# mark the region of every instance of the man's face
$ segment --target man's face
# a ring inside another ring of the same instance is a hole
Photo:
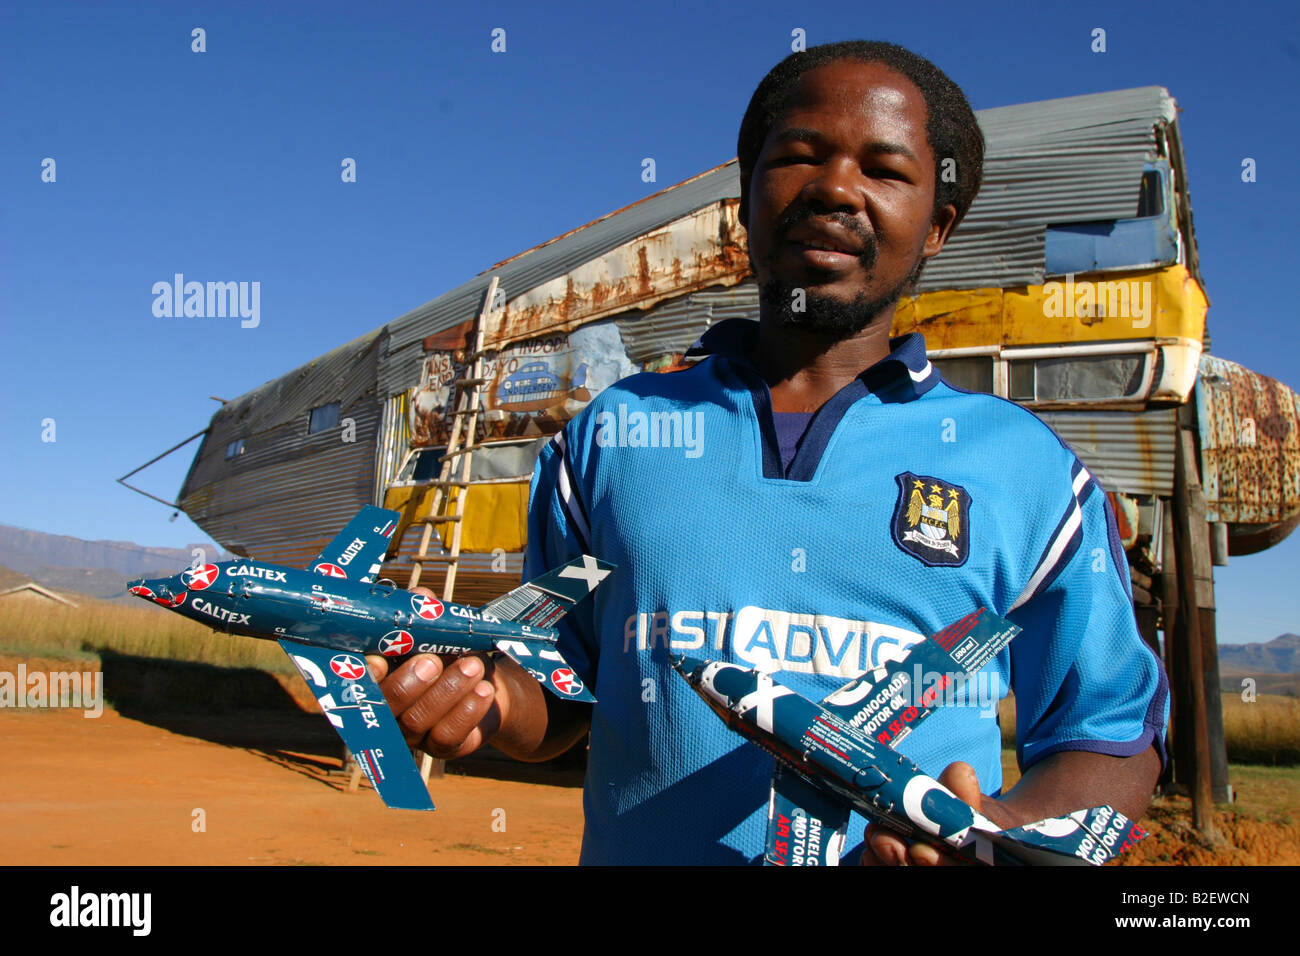
[[[922,93],[910,80],[883,64],[842,60],[809,71],[801,77],[783,113],[773,125],[756,160],[748,190],[742,189],[741,220],[748,232],[750,255],[766,314],[780,316],[787,323],[839,339],[857,333],[896,300],[916,276],[924,259],[941,250],[956,210],[946,205],[932,222],[935,187],[935,160],[925,129],[927,110]],[[795,289],[804,289],[806,312],[793,310]],[[833,247],[842,251],[820,251],[813,246]]]

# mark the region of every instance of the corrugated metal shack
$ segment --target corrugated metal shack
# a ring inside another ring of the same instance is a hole
[[[726,317],[757,318],[758,300],[738,219],[739,171],[734,160],[504,261],[386,325],[223,406],[215,415],[178,499],[187,513],[226,548],[271,561],[302,564],[364,503],[379,503],[417,514],[446,436],[450,384],[491,275],[497,275],[505,300],[499,325],[489,330],[488,450],[476,454],[474,476],[500,486],[470,490],[465,548],[486,555],[477,565],[517,572],[528,476],[538,446],[602,388],[631,371],[669,367],[705,328]],[[1033,408],[1069,441],[1111,492],[1129,530],[1125,544],[1145,546],[1149,564],[1159,567],[1160,502],[1173,494],[1175,407],[1190,398],[1200,364],[1207,302],[1201,288],[1174,101],[1163,87],[1145,87],[979,111],[988,144],[984,186],[963,225],[922,277],[918,296],[900,307],[895,331],[921,330],[943,372],[962,385],[997,392]],[[1156,301],[1144,324],[1106,313],[1104,303],[1049,321],[1044,303],[1056,277],[1076,275],[1153,286]],[[1300,515],[1293,473],[1275,503],[1262,497],[1248,516],[1254,535],[1233,534],[1234,551],[1285,533]],[[416,543],[407,533],[389,572],[400,576]],[[1245,521],[1243,513],[1210,501],[1217,521]],[[1237,473],[1251,468],[1248,451],[1232,458]],[[503,590],[509,582],[494,574],[482,587]],[[477,589],[472,558],[464,586]]]

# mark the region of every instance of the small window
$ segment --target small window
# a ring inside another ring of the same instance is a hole
[[[406,462],[396,479],[394,483],[434,481],[439,477],[442,457],[446,447],[416,451]]]
[[[993,393],[993,356],[971,356],[967,357],[932,359],[932,363],[939,371],[944,380],[957,387],[965,390],[988,393]]]
[[[1034,364],[1033,360],[1009,362],[1009,397],[1016,401],[1031,401],[1035,400],[1034,373]]]
[[[1141,182],[1137,215],[1138,218],[1161,215],[1164,211],[1163,179],[1157,170],[1148,170],[1143,173]]]
[[[229,460],[243,454],[244,450],[245,438],[240,438],[229,443],[226,448],[225,459]]]
[[[335,402],[312,409],[310,415],[308,434],[313,434],[336,427],[339,423],[340,403]]]
[[[1113,355],[1075,356],[1010,362],[1010,398],[1017,401],[1101,401],[1137,398],[1143,382],[1147,358],[1145,354],[1119,354]]]

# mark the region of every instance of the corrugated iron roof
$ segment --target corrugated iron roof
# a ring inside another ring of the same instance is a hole
[[[382,406],[374,390],[383,330],[366,334],[289,373],[225,404],[215,415],[178,498],[187,514],[223,545],[261,559],[300,566],[310,554],[301,554],[303,547],[323,545],[372,495],[377,430]],[[340,426],[308,435],[308,419],[311,408],[338,401]],[[226,446],[241,437],[245,442],[242,454],[227,460]]]
[[[757,284],[751,278],[735,286],[708,288],[666,301],[643,313],[639,312],[616,320],[628,357],[634,362],[643,364],[666,355],[683,353],[712,324],[734,317],[753,319],[757,317],[759,300]]]
[[[492,274],[497,275],[507,300],[565,274],[615,248],[721,199],[739,199],[739,179],[735,159],[722,165],[583,226],[486,270],[458,287],[393,320],[389,325],[391,335],[385,359],[381,363],[381,389],[386,396],[416,383],[424,337],[477,316]]]

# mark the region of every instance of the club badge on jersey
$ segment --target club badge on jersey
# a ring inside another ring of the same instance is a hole
[[[931,476],[917,475],[906,471],[894,477],[900,489],[892,518],[892,537],[901,549],[929,566],[962,566],[969,555],[971,496],[963,487]]]

